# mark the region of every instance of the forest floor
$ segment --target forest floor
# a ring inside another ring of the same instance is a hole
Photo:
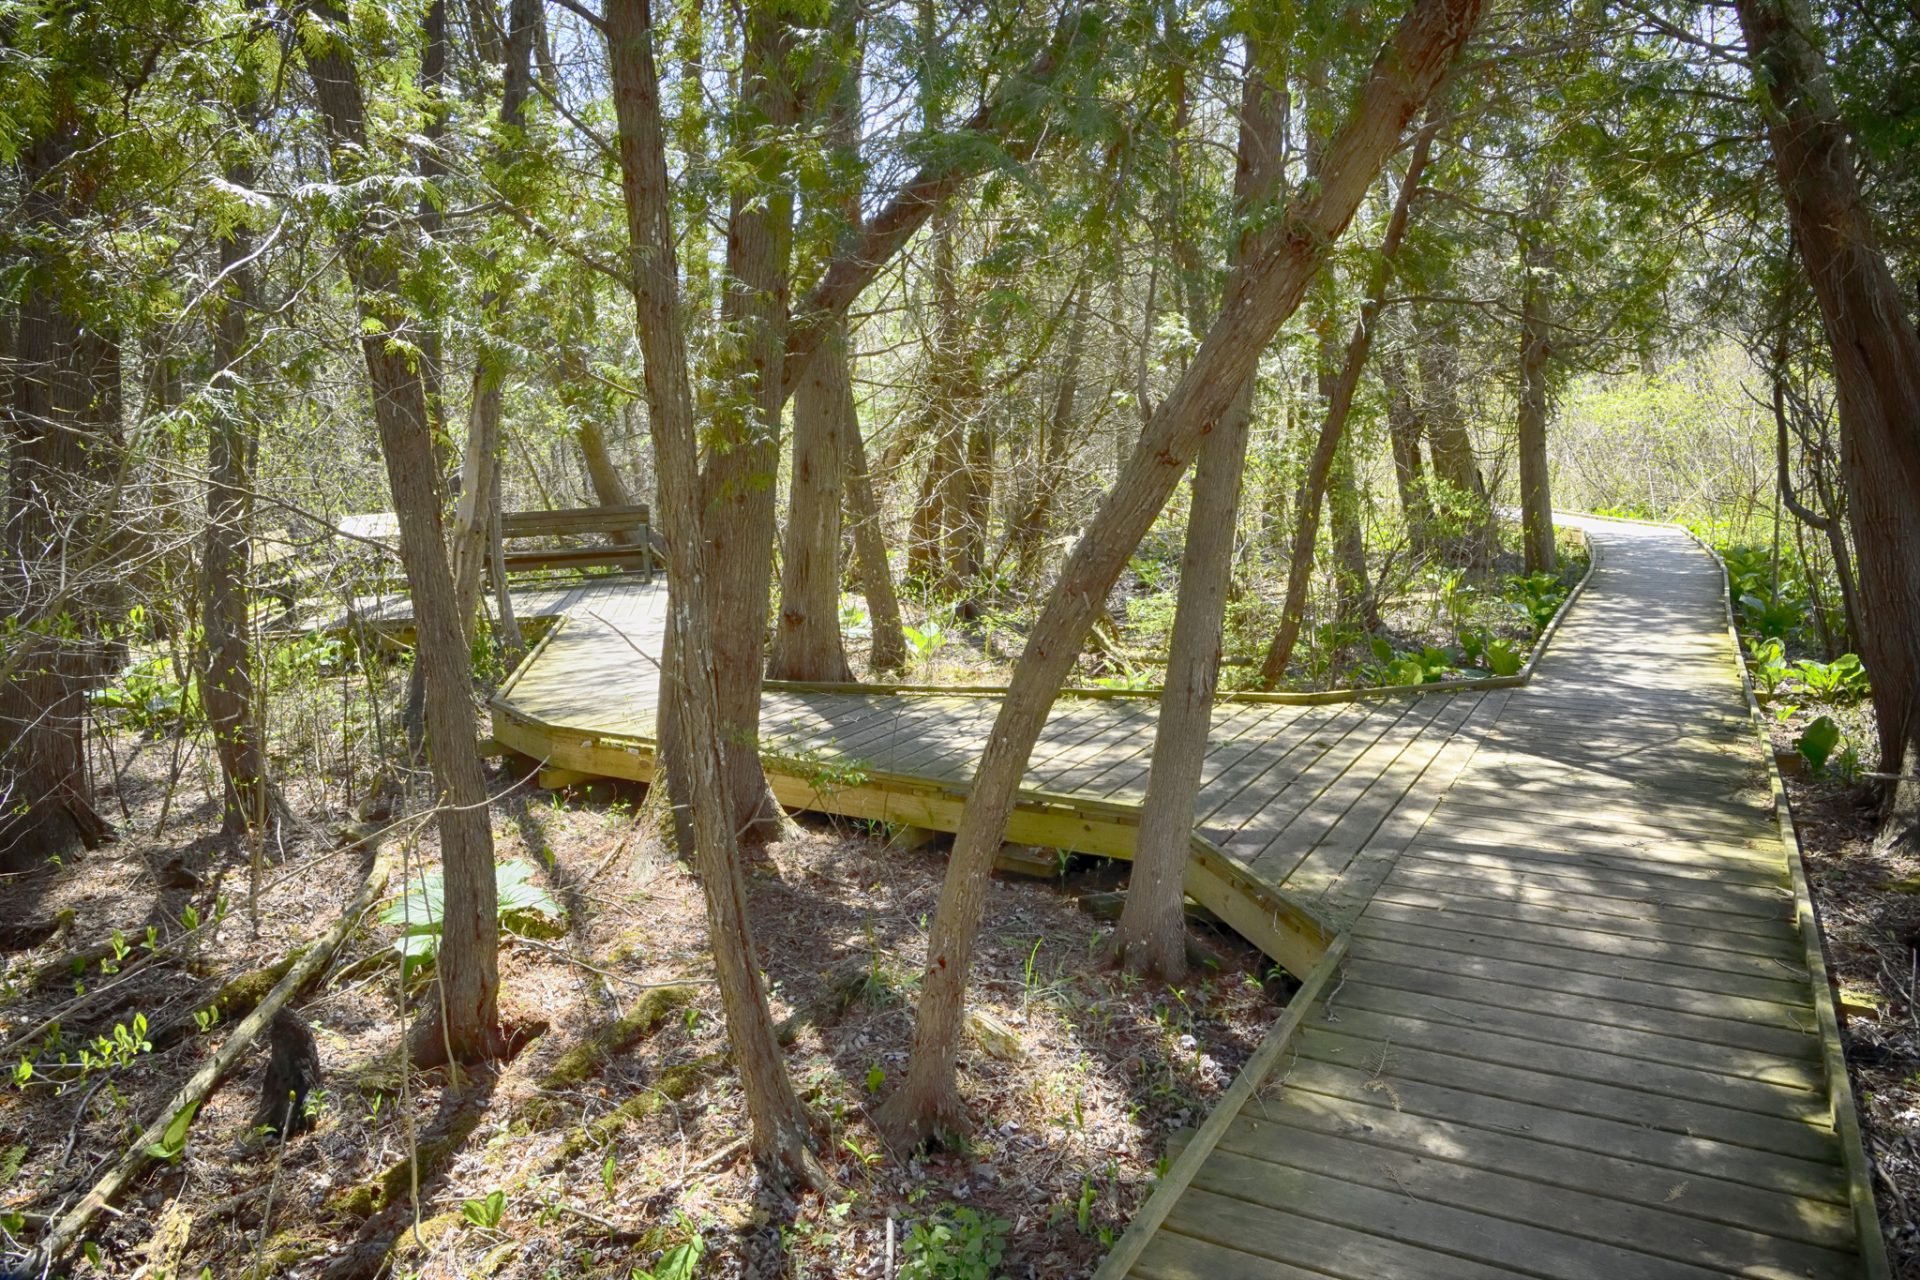
[[[820,1148],[846,1196],[789,1198],[761,1184],[743,1153],[744,1115],[711,985],[701,891],[686,866],[667,857],[630,790],[552,796],[495,776],[498,855],[523,861],[566,913],[563,933],[502,940],[502,1013],[510,1025],[546,1029],[509,1063],[463,1075],[401,1070],[396,929],[372,917],[297,1006],[315,1030],[326,1078],[315,1129],[277,1147],[249,1129],[265,1053],[257,1050],[196,1117],[183,1158],[150,1172],[93,1233],[98,1260],[81,1262],[75,1276],[370,1276],[380,1267],[419,1277],[665,1276],[698,1252],[700,1276],[906,1276],[943,1228],[949,1248],[1005,1249],[994,1275],[1085,1276],[1145,1196],[1171,1133],[1198,1122],[1270,1025],[1285,992],[1257,952],[1231,935],[1195,930],[1208,961],[1182,989],[1141,987],[1099,962],[1107,926],[1076,906],[1076,896],[1119,883],[1115,865],[1093,861],[1056,883],[995,879],[978,952],[961,1086],[980,1126],[968,1150],[901,1159],[885,1151],[868,1114],[903,1075],[917,974],[946,862],[940,846],[897,852],[863,829],[797,824],[752,864],[752,914],[777,1016],[794,1033],[786,1065],[820,1123]],[[118,742],[128,836],[98,853],[8,879],[0,896],[0,1040],[36,1070],[0,1100],[0,1224],[25,1237],[93,1180],[223,1036],[231,1015],[202,1031],[194,1022],[231,977],[267,965],[328,925],[368,865],[319,829],[269,845],[257,936],[248,920],[248,850],[220,837],[196,755],[159,836],[172,745]],[[135,1046],[79,1066],[78,1050],[119,1025]],[[404,842],[413,878],[435,862],[430,831]],[[411,1195],[408,1154],[420,1153],[418,1200]]]
[[[1785,780],[1833,975],[1841,989],[1843,1038],[1876,1182],[1874,1190],[1897,1277],[1920,1280],[1920,858],[1874,850],[1875,804],[1863,787],[1838,773],[1814,773],[1796,753],[1795,738],[1820,707],[1770,722],[1773,742]],[[1867,758],[1872,759],[1872,716],[1858,707],[1847,719],[1847,732]]]

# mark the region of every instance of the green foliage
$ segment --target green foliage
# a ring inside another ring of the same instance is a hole
[[[905,624],[902,630],[916,661],[923,663],[928,661],[949,642],[950,636],[937,619],[928,618],[923,628]]]
[[[115,683],[92,691],[90,697],[95,706],[116,712],[128,726],[150,737],[173,732],[188,732],[203,720],[196,689],[175,678],[171,663],[165,655],[138,660],[122,672]]]
[[[1475,628],[1460,633],[1458,637],[1464,665],[1484,665],[1493,675],[1502,677],[1517,675],[1524,665],[1525,656],[1513,640],[1504,636],[1494,636],[1485,628]]]
[[[405,933],[395,943],[408,973],[435,960],[441,935],[444,892],[444,875],[438,870],[427,872],[413,888],[382,910],[381,922],[402,927]],[[534,868],[519,859],[507,859],[495,865],[499,921],[504,928],[525,934],[549,933],[564,920],[565,909],[543,889],[532,882]]]
[[[498,1228],[504,1217],[506,1199],[504,1191],[497,1190],[480,1199],[469,1199],[462,1202],[460,1209],[462,1217],[470,1224],[484,1230],[493,1230]]]
[[[1798,629],[1805,620],[1804,610],[1798,602],[1784,595],[1762,597],[1751,592],[1737,597],[1742,625],[1762,636],[1783,639]]]
[[[1006,1249],[1006,1237],[1011,1225],[1005,1219],[983,1215],[971,1208],[948,1206],[930,1219],[914,1225],[905,1242],[898,1274],[901,1280],[994,1280]]]
[[[1824,769],[1843,737],[1840,727],[1830,716],[1822,715],[1808,725],[1795,740],[1796,749],[1816,771]]]
[[[1870,694],[1870,682],[1862,661],[1856,654],[1846,653],[1828,664],[1804,659],[1793,665],[1792,673],[1810,696],[1821,702],[1839,705],[1855,705]]]
[[[706,1249],[704,1237],[696,1234],[664,1251],[658,1263],[650,1270],[636,1268],[630,1272],[631,1280],[692,1280]]]
[[[1771,698],[1792,671],[1785,659],[1784,644],[1779,638],[1768,637],[1747,640],[1749,673],[1758,691]]]
[[[173,1116],[159,1140],[147,1147],[147,1154],[155,1159],[171,1163],[184,1153],[189,1128],[198,1108],[199,1103],[190,1103]]]
[[[1549,573],[1537,572],[1530,574],[1509,576],[1507,598],[1519,614],[1527,619],[1536,634],[1544,630],[1551,621],[1569,589],[1559,576]]]
[[[1367,671],[1372,683],[1392,687],[1436,682],[1456,677],[1462,674],[1449,650],[1425,645],[1420,650],[1395,651],[1384,637],[1376,637],[1371,643],[1372,651],[1378,662]]]

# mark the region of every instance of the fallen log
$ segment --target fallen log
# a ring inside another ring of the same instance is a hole
[[[222,1079],[230,1073],[283,1006],[323,970],[369,908],[387,890],[391,866],[383,856],[376,859],[358,893],[326,933],[303,953],[206,1063],[177,1091],[154,1121],[135,1139],[128,1150],[73,1207],[58,1217],[37,1242],[26,1274],[44,1274],[79,1242],[95,1217],[157,1158],[156,1153],[170,1137],[180,1142],[192,1117]]]

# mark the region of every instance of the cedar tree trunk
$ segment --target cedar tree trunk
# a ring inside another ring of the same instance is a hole
[[[679,297],[676,252],[649,0],[608,0],[606,21],[639,334],[659,484],[662,527],[668,543],[669,626],[676,639],[661,691],[678,705],[683,751],[677,781],[688,802],[716,972],[731,1048],[746,1100],[752,1151],[763,1168],[825,1186],[827,1179],[809,1150],[808,1119],[793,1089],[777,1039],[753,940],[730,791],[726,781],[714,633],[702,522],[693,395]]]
[[[400,279],[389,252],[360,225],[342,236],[343,257],[366,333],[362,346],[400,534],[400,547],[415,617],[417,663],[423,673],[425,720],[435,785],[445,893],[442,934],[436,965],[439,999],[430,997],[413,1046],[419,1061],[436,1062],[448,1054],[465,1062],[495,1055],[504,1047],[498,1026],[497,897],[488,802],[478,749],[465,621],[460,614],[442,528],[435,448],[422,375],[405,354],[389,348],[389,334],[412,324],[400,306]],[[307,60],[332,146],[336,180],[352,182],[368,144],[361,85],[349,50],[347,17],[332,0],[320,0],[313,14],[331,30],[324,42],[308,44]]]
[[[1115,957],[1130,971],[1177,983],[1186,973],[1183,897],[1194,816],[1219,670],[1224,615],[1255,379],[1250,374],[1218,426],[1201,443],[1196,461],[1165,684],[1161,696],[1146,797],[1136,843],[1128,891],[1114,941]],[[1284,55],[1257,31],[1249,30],[1235,187],[1237,219],[1251,225],[1277,198],[1284,170]],[[1255,232],[1245,231],[1235,247],[1231,290],[1261,247]]]
[[[1888,784],[1879,843],[1911,851],[1920,846],[1920,553],[1920,341],[1861,199],[1848,140],[1834,103],[1825,58],[1813,42],[1814,24],[1800,0],[1738,0],[1737,6],[1764,103],[1766,127],[1796,244],[1818,303],[1831,350],[1841,432],[1842,470],[1847,490],[1846,509],[1854,537],[1861,622],[1860,652],[1869,673],[1880,740],[1880,771],[1899,779]]]

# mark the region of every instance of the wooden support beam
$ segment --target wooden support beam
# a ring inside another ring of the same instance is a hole
[[[593,780],[597,775],[587,772],[565,768],[543,767],[538,772],[537,783],[540,788],[551,791],[560,790]]]
[[[1061,878],[1064,862],[1056,850],[1024,844],[1005,842],[994,858],[993,869],[1006,873],[1035,879],[1052,880]]]
[[[888,839],[886,847],[889,852],[909,852],[923,848],[934,841],[941,833],[933,829],[908,824],[899,826]]]

